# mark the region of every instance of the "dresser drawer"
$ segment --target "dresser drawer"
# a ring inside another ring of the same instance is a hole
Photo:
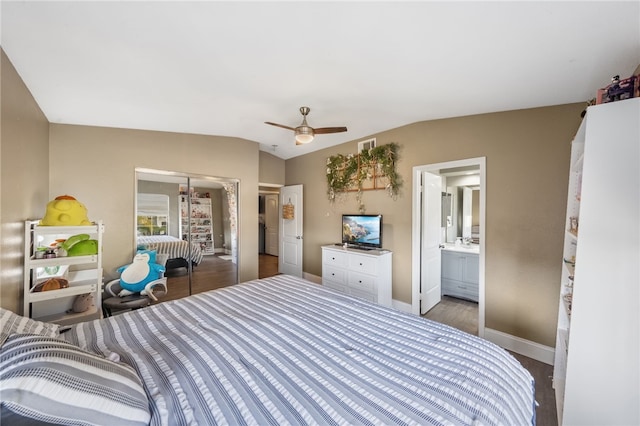
[[[343,251],[333,250],[323,250],[323,264],[328,266],[332,266],[347,267],[348,263],[348,253]]]
[[[356,272],[348,272],[348,283],[349,287],[355,289],[374,293],[377,291],[375,281],[375,277],[368,275]]]
[[[372,275],[377,275],[377,259],[371,257],[359,255],[351,254],[349,257],[349,267],[351,270]]]
[[[344,285],[348,284],[347,283],[347,270],[325,264],[323,269],[323,273],[322,278],[324,283],[325,280]]]

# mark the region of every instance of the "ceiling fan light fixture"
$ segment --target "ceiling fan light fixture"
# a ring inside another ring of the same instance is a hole
[[[311,142],[314,138],[314,133],[312,128],[304,126],[301,126],[295,129],[295,138],[298,143],[302,144],[306,144]]]

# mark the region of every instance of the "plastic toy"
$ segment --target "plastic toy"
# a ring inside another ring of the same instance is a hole
[[[147,295],[154,298],[151,287],[155,281],[163,278],[165,267],[156,262],[156,251],[152,250],[146,250],[144,251],[139,251],[135,256],[131,264],[118,268],[117,271],[121,273],[120,282],[122,289],[117,295],[121,297],[127,296],[138,292],[142,295]]]
[[[84,240],[77,243],[67,250],[67,256],[83,256],[94,255],[98,253],[98,241],[93,239]]]
[[[47,204],[46,211],[44,218],[40,221],[40,225],[47,226],[87,226],[92,224],[88,219],[86,207],[72,196],[66,195],[56,197],[53,201],[51,201]]]

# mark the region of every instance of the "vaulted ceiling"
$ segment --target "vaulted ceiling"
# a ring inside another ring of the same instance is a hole
[[[584,101],[594,97],[597,89],[607,85],[615,73],[627,78],[640,62],[640,1],[501,2],[363,2],[231,2],[211,1],[189,2],[66,2],[5,1],[1,2],[2,46],[50,122],[166,131],[239,137],[261,143],[261,149],[285,159],[418,121]],[[290,130],[264,124],[266,120],[295,128],[301,121],[300,106],[310,106],[309,125],[315,127],[347,126],[348,132],[316,136],[311,144],[296,146]]]

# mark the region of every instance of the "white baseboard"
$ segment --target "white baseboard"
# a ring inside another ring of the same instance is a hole
[[[323,277],[312,274],[305,272],[303,272],[303,278],[317,284],[322,284],[322,278]]]
[[[408,303],[403,302],[393,299],[392,302],[392,307],[397,310],[400,311],[412,314],[412,305]]]
[[[503,348],[528,357],[549,365],[554,365],[554,356],[555,350],[551,347],[543,345],[489,328],[485,328],[484,333],[484,338],[502,347]]]

